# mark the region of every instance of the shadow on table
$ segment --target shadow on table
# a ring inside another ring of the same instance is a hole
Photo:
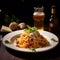
[[[22,58],[28,60],[41,60],[39,59],[43,60],[54,59],[60,56],[60,52],[59,54],[60,50],[59,47],[60,49],[60,45],[58,43],[58,47],[57,45],[54,49],[48,51],[37,53],[29,53],[17,51],[11,49],[6,47],[7,51],[11,54],[17,57]]]

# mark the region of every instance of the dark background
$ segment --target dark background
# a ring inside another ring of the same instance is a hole
[[[32,17],[34,10],[34,6],[38,7],[39,5],[39,7],[44,6],[45,18],[44,22],[45,20],[45,24],[49,24],[48,23],[50,16],[50,10],[52,5],[56,5],[56,10],[59,21],[60,23],[60,8],[59,10],[60,6],[59,0],[11,0],[13,1],[9,0],[0,0],[0,10],[1,8],[2,12],[0,12],[0,24],[5,24],[4,19],[4,14],[12,15],[13,14],[22,21],[19,22],[24,22],[30,25],[33,25],[33,15]]]

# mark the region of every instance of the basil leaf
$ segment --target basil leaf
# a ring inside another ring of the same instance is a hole
[[[36,52],[36,49],[35,48],[31,48],[32,51],[35,52]]]
[[[12,43],[7,40],[5,40],[5,43],[10,44]]]
[[[17,38],[21,37],[20,36],[20,34],[16,35]]]
[[[37,32],[38,29],[34,27],[32,27],[28,25],[27,24],[27,29],[23,30],[28,33],[34,32]]]
[[[55,42],[59,42],[54,39],[54,38],[50,39]]]

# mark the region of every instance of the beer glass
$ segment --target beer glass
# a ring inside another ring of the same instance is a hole
[[[34,7],[33,19],[34,21],[34,27],[35,27],[41,30],[44,30],[44,21],[45,15],[43,11],[44,7]]]

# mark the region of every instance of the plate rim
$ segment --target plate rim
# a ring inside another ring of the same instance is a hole
[[[26,52],[33,53],[34,51],[30,50],[32,51],[28,51],[18,50],[20,49],[24,49],[26,48],[22,48],[16,49],[12,47],[9,47],[7,43],[6,45],[4,38],[9,35],[16,32],[21,31],[23,32],[23,30],[16,30],[18,31],[14,31],[7,34],[3,37],[2,43],[7,47],[14,50],[22,52]],[[50,32],[47,31],[37,30],[41,32],[46,32],[53,35],[57,38],[58,41],[55,46],[53,46],[50,48],[46,50],[40,51],[35,51],[37,52],[44,52],[52,49],[57,46],[59,42],[59,38],[54,34]]]

